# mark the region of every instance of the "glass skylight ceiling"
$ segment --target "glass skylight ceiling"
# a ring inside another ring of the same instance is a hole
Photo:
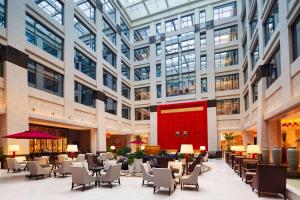
[[[191,2],[195,1],[197,0],[120,0],[118,1],[122,4],[123,8],[131,19],[132,20],[136,20],[136,19],[144,17],[150,14],[154,14],[177,6]]]

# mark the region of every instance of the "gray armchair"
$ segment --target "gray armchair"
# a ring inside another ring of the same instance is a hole
[[[62,175],[63,175],[64,178],[66,174],[71,174],[71,169],[72,161],[70,160],[64,160],[62,163],[62,164],[59,168],[54,170],[54,174],[55,178],[57,173],[58,173]]]
[[[121,164],[112,164],[111,166],[110,164],[106,173],[102,175],[98,175],[97,178],[97,180],[99,184],[99,187],[101,183],[105,183],[109,184],[112,189],[112,183],[117,180],[120,186],[120,176],[121,168]]]
[[[172,190],[175,191],[176,187],[176,183],[175,179],[173,179],[171,171],[171,169],[165,168],[154,168],[153,171],[154,180],[154,184],[153,193],[155,194],[161,187],[168,188],[169,188],[169,195],[170,195]]]
[[[142,186],[144,185],[144,181],[147,181],[147,184],[149,184],[149,182],[154,182],[154,178],[153,174],[149,174],[152,173],[153,173],[150,166],[150,170],[149,168],[149,164],[145,163],[144,162],[141,166],[142,176]]]
[[[39,176],[40,177],[44,178],[45,176],[46,175],[50,177],[51,177],[51,172],[52,168],[51,166],[47,167],[43,167],[37,162],[39,161],[29,161],[28,164],[28,166],[30,174],[28,177],[31,179],[32,177],[36,177],[37,180]]]
[[[89,185],[93,182],[95,182],[95,186],[97,185],[96,180],[96,178],[91,175],[89,175],[87,169],[83,166],[71,166],[72,181],[72,185],[71,190],[73,190],[75,185],[77,186],[81,186],[82,184],[82,191],[84,191],[86,184],[90,184]]]
[[[17,159],[13,158],[6,158],[7,164],[7,170],[8,168],[7,172],[10,172],[8,171],[13,170],[15,172],[20,171],[26,168],[26,163],[19,163],[18,164]]]
[[[183,189],[184,185],[195,185],[198,192],[199,188],[198,181],[198,176],[200,175],[201,171],[201,167],[200,165],[196,165],[196,166],[191,174],[187,176],[181,178],[180,180],[181,186],[181,190]]]

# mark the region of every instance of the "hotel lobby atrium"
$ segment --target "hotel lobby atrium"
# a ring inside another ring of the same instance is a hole
[[[0,200],[46,199],[131,199],[164,199],[253,200],[257,199],[274,200],[279,199],[300,200],[300,0],[0,0]]]

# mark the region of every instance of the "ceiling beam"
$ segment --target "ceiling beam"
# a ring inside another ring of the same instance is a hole
[[[149,10],[145,2],[145,0],[142,0],[142,2],[148,14],[150,14]]]
[[[165,1],[167,8],[169,8],[169,4],[168,0],[165,0]]]

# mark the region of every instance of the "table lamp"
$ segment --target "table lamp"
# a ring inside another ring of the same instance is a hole
[[[256,154],[260,154],[261,153],[259,145],[248,145],[247,148],[247,153],[252,155],[252,158],[255,158]]]
[[[67,144],[67,152],[71,152],[70,153],[72,159],[72,161],[75,155],[75,152],[78,152],[78,146],[77,145],[73,145],[69,144],[68,146]]]
[[[145,150],[145,145],[142,145],[140,148],[140,150]]]
[[[200,146],[200,152],[205,152],[206,150],[206,146]]]
[[[194,153],[193,149],[193,145],[191,144],[182,144],[180,149],[180,153],[183,154],[185,154],[186,159],[186,163],[187,175],[189,171],[188,168],[188,156],[189,154],[193,154]]]
[[[111,150],[115,150],[115,146],[113,145],[111,146],[110,147]]]
[[[236,146],[234,145],[232,146],[231,146],[230,150],[234,152],[236,151]]]
[[[235,151],[240,155],[242,155],[242,152],[245,152],[245,147],[243,145],[239,145],[235,147]]]
[[[20,146],[18,145],[9,145],[8,150],[8,151],[12,151],[13,153],[13,159],[16,155],[16,152],[19,151],[20,151]]]

